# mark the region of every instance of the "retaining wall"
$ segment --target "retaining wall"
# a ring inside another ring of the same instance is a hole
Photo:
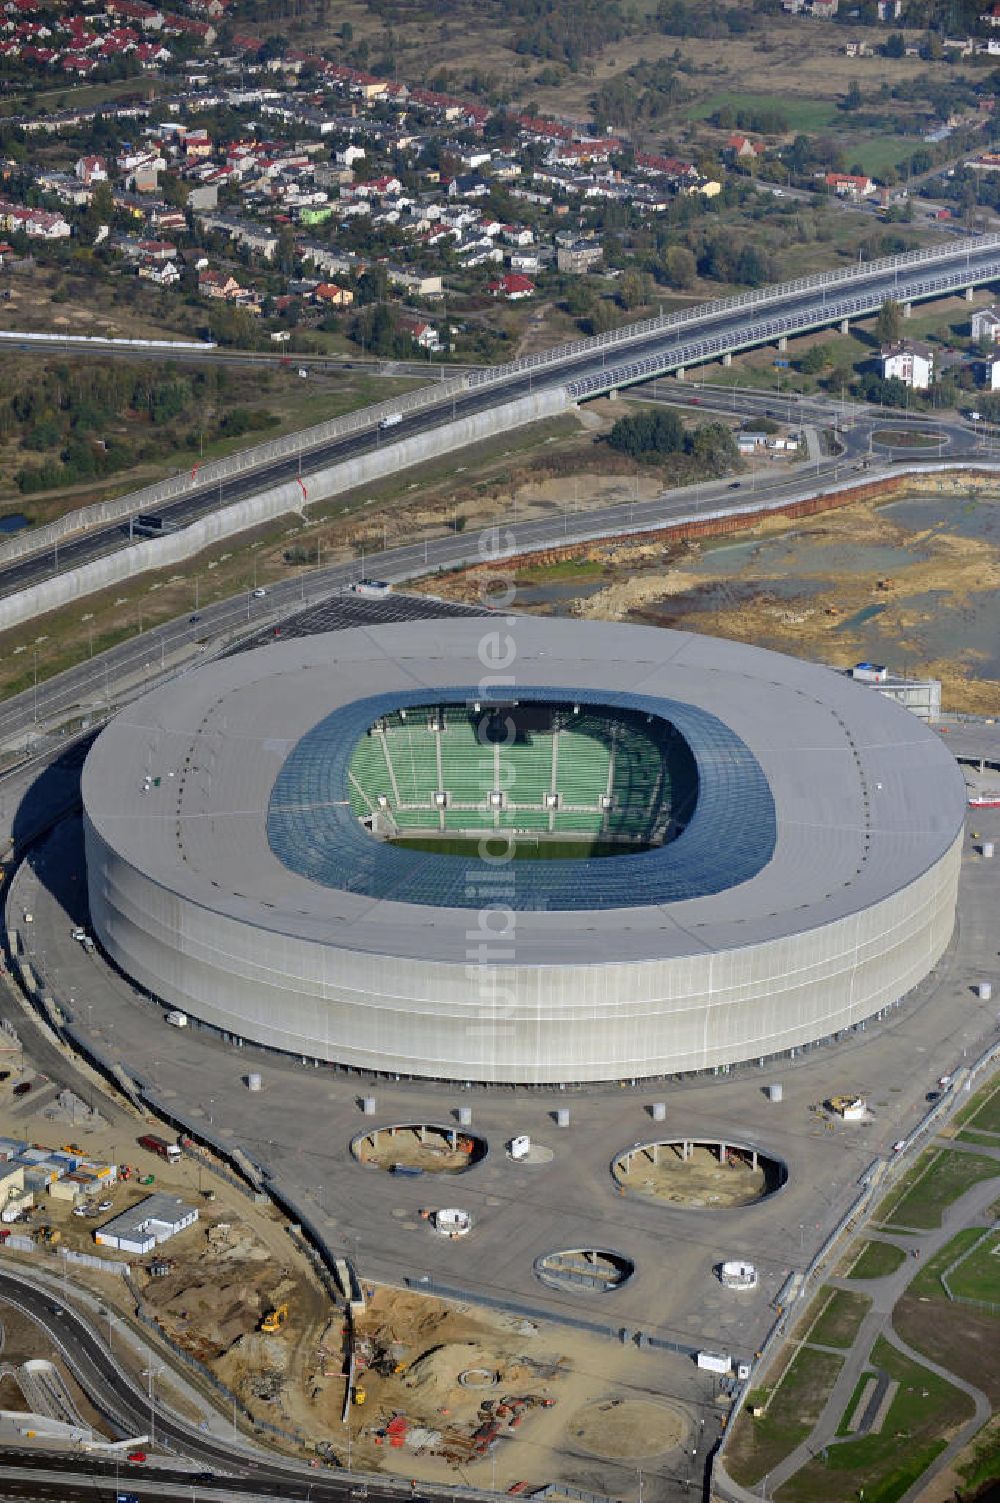
[[[293,511],[303,511],[308,505],[517,427],[563,413],[570,402],[564,389],[550,389],[455,421],[309,475],[303,484],[292,480],[220,509],[180,530],[136,543],[0,600],[0,631],[143,573],[177,565],[216,542]]]
[[[435,405],[447,396],[459,395],[466,390],[465,377],[429,384],[296,432],[237,451],[230,456],[196,465],[136,491],[72,511],[46,525],[21,532],[0,542],[0,565],[50,549],[77,532],[125,519],[142,511],[148,511],[209,486],[216,485],[277,460],[303,454],[327,442],[376,425],[383,418],[394,412],[407,413]]]

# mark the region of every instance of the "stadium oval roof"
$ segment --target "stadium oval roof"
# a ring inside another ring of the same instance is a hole
[[[465,698],[470,684],[485,701],[575,697],[610,707],[650,702],[682,731],[698,757],[698,735],[722,737],[728,761],[750,779],[714,802],[706,785],[687,832],[660,851],[600,860],[600,880],[631,862],[670,861],[676,878],[688,836],[716,861],[712,881],[615,895],[615,907],[600,901],[600,881],[585,906],[517,912],[514,946],[519,965],[580,964],[682,956],[751,945],[820,926],[866,908],[909,884],[945,855],[965,820],[965,787],[956,764],[939,738],[911,714],[835,671],[725,640],[651,628],[525,617],[489,617],[387,625],[290,640],[207,664],[154,691],[114,719],[87,760],[83,788],[86,817],[119,858],[183,899],[267,931],[380,955],[460,962],[470,946],[468,908],[402,900],[371,886],[327,886],[289,869],[270,847],[266,819],[276,785],[297,745],[330,716],[351,721],[350,745],[379,712],[370,706]],[[483,883],[475,900],[518,908],[517,888],[535,862],[503,867],[503,885]],[[753,854],[722,884],[727,835],[742,816],[736,835]],[[351,852],[382,849],[348,818],[341,824]],[[740,786],[756,793],[741,817]],[[576,862],[538,864],[553,873]]]

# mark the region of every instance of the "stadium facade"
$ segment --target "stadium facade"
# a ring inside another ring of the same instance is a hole
[[[364,1070],[457,1080],[540,1084],[650,1077],[762,1059],[838,1034],[906,996],[938,961],[953,932],[965,807],[964,780],[940,739],[906,711],[837,672],[743,645],[678,632],[557,620],[494,617],[390,625],[291,640],[215,662],[152,692],[115,719],[93,746],[83,776],[91,924],[105,951],[146,992],[231,1036]]]

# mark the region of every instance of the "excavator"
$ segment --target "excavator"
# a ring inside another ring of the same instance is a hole
[[[287,1304],[283,1303],[266,1314],[263,1318],[259,1328],[262,1333],[269,1334],[274,1334],[280,1331],[288,1319],[289,1309]]]

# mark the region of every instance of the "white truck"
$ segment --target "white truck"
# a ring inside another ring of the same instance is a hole
[[[696,1360],[698,1368],[722,1375],[726,1375],[731,1372],[732,1362],[731,1357],[727,1354],[723,1354],[707,1351],[698,1351]]]
[[[387,415],[381,419],[378,426],[383,430],[396,426],[402,422],[402,414],[398,412],[394,412]]]
[[[167,1012],[165,1016],[165,1021],[172,1026],[179,1028],[185,1028],[188,1024],[188,1018],[187,1014],[180,1010],[175,1009]]]

